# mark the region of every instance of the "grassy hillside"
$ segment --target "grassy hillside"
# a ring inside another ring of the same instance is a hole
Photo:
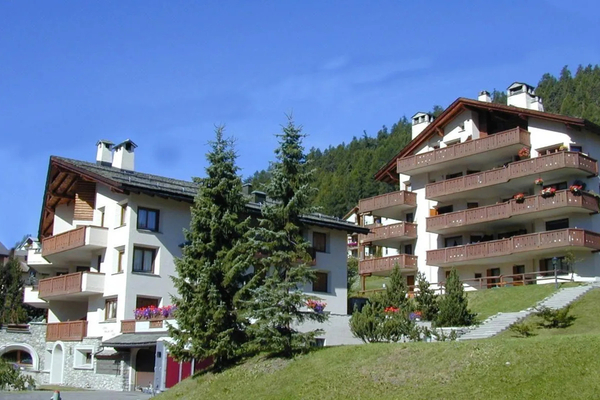
[[[160,400],[223,399],[405,399],[546,399],[554,398],[581,399],[597,398],[600,388],[598,373],[600,369],[600,358],[596,356],[600,350],[600,323],[597,317],[600,310],[600,290],[594,290],[574,305],[574,311],[579,317],[571,328],[526,339],[506,337],[478,341],[429,343],[379,344],[325,348],[292,360],[270,359],[255,359],[219,375],[207,374],[189,379],[159,397]]]

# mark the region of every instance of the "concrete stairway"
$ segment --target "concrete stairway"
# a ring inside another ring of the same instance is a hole
[[[507,329],[510,325],[523,319],[534,312],[536,307],[540,307],[544,306],[555,309],[560,309],[570,304],[588,291],[597,286],[588,284],[580,286],[561,289],[555,293],[541,301],[535,306],[518,312],[499,313],[489,318],[482,323],[457,339],[460,340],[468,340],[488,338],[493,336]]]

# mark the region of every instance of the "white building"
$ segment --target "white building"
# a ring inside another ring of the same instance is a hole
[[[401,267],[409,285],[413,285],[417,271],[423,272],[430,282],[442,283],[453,266],[469,290],[496,286],[540,283],[557,268],[563,277],[571,277],[565,270],[564,256],[571,252],[575,255],[574,276],[577,280],[594,280],[600,276],[600,222],[598,200],[599,187],[597,158],[600,153],[600,127],[586,120],[544,112],[542,102],[531,86],[516,82],[507,89],[508,105],[491,104],[489,92],[482,92],[477,100],[458,98],[436,119],[425,113],[414,114],[412,141],[375,175],[377,180],[396,185],[398,191],[359,201],[358,220],[371,230],[370,235],[360,235],[360,271],[364,291],[364,279],[372,275],[388,275],[396,263]]]
[[[96,163],[51,156],[39,230],[41,248],[30,248],[28,264],[46,278],[39,280],[38,288],[27,288],[24,301],[35,306],[48,308],[44,354],[34,354],[40,382],[117,390],[131,390],[140,386],[148,386],[154,379],[154,370],[162,371],[155,386],[163,388],[170,368],[191,368],[174,363],[157,343],[165,340],[167,326],[173,319],[135,320],[134,309],[152,306],[161,307],[170,305],[172,296],[176,294],[171,277],[175,273],[174,258],[180,256],[184,240],[183,229],[189,227],[191,204],[198,188],[194,183],[134,171],[135,143],[129,140],[115,146],[109,141],[98,141]],[[347,319],[346,250],[348,232],[369,232],[363,228],[326,216],[310,214],[304,217],[306,239],[313,243],[317,281],[304,290],[324,300],[333,322]],[[250,197],[247,210],[250,215],[260,216],[264,194],[254,191],[247,185],[243,188]],[[336,344],[336,335],[326,327],[325,344]],[[16,348],[8,343],[2,348]],[[33,345],[22,349],[29,352]]]

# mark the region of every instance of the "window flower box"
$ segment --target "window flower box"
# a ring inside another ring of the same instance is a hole
[[[525,202],[525,195],[523,193],[519,193],[513,196],[513,197],[516,202],[520,204]]]
[[[161,320],[174,318],[174,314],[176,311],[176,307],[172,305],[161,307],[150,306],[138,308],[134,310],[134,316],[136,320]]]
[[[555,195],[556,191],[556,189],[552,187],[547,188],[543,189],[542,189],[540,193],[543,198],[547,198],[552,197]]]
[[[543,186],[544,182],[542,178],[539,178],[534,181],[535,186],[536,185]]]
[[[576,196],[581,196],[582,191],[583,187],[580,185],[571,185],[569,189],[572,194]]]
[[[530,152],[529,148],[525,147],[524,147],[520,149],[518,153],[518,157],[521,159],[526,159],[530,158]]]

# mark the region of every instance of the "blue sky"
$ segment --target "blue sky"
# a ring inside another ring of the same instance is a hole
[[[26,233],[37,235],[43,191],[50,154],[94,161],[96,140],[103,138],[117,142],[129,138],[136,142],[136,170],[184,179],[204,174],[206,143],[212,139],[214,124],[226,124],[228,134],[237,138],[238,161],[244,176],[267,167],[277,143],[275,136],[290,110],[307,134],[306,147],[325,147],[349,141],[366,130],[369,134],[419,110],[430,110],[434,104],[446,106],[459,96],[475,97],[481,89],[504,89],[515,80],[536,84],[544,72],[558,73],[563,66],[600,62],[600,29],[597,18],[600,7],[595,1],[441,1],[417,2],[395,1],[176,1],[77,1],[51,2],[3,1],[0,5],[0,241],[10,247]]]

